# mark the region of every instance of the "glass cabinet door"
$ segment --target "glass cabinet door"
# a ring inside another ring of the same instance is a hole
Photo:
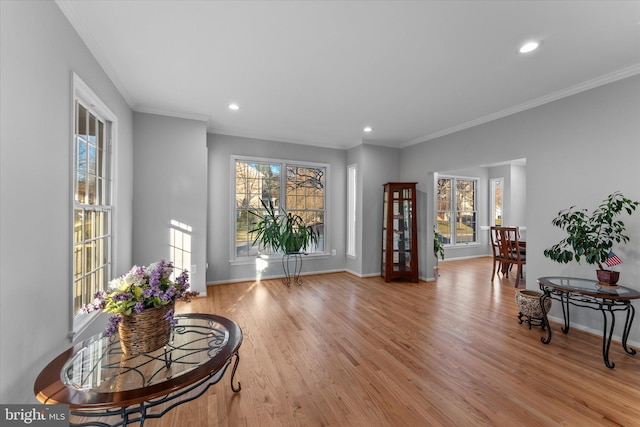
[[[384,185],[383,200],[383,211],[382,274],[386,281],[402,278],[418,282],[418,265],[416,231],[415,202],[415,183],[388,183]]]

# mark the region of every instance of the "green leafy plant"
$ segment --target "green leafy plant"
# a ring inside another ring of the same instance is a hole
[[[445,255],[444,248],[442,245],[440,237],[441,236],[437,229],[436,230],[434,226],[434,239],[433,243],[434,255],[438,260],[439,256],[443,261],[445,259]]]
[[[614,243],[625,243],[629,242],[629,236],[625,234],[625,225],[623,221],[613,218],[625,212],[630,216],[640,203],[626,198],[619,191],[608,196],[590,215],[586,209],[577,210],[574,205],[568,209],[560,211],[556,218],[552,220],[552,224],[567,232],[568,236],[553,246],[544,250],[544,256],[561,263],[567,263],[573,260],[580,262],[582,258],[589,264],[597,264],[600,270],[604,270],[602,263],[606,261]]]
[[[249,232],[254,238],[253,244],[260,242],[265,249],[269,249],[273,252],[277,252],[281,250],[286,253],[293,253],[305,250],[312,244],[317,244],[319,235],[316,224],[312,225],[306,224],[303,218],[299,215],[288,212],[283,208],[276,209],[270,199],[267,204],[264,200],[260,200],[263,207],[262,211],[249,211],[256,219],[254,226]]]

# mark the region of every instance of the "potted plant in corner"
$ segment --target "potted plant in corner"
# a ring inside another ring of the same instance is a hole
[[[283,251],[286,254],[295,253],[305,250],[312,244],[317,244],[319,235],[315,225],[307,225],[301,216],[287,211],[283,208],[276,209],[270,199],[267,204],[264,200],[260,200],[263,207],[262,211],[249,211],[256,219],[253,228],[249,232],[254,238],[254,244],[260,242],[265,249],[269,249],[273,252]]]
[[[578,263],[583,256],[587,264],[597,264],[598,268],[597,273],[599,281],[603,283],[615,284],[619,277],[619,272],[607,270],[601,265],[609,258],[614,243],[625,243],[629,242],[629,236],[625,234],[625,225],[623,221],[613,219],[625,211],[629,216],[633,213],[640,202],[633,201],[625,197],[618,191],[609,195],[590,215],[586,209],[577,210],[574,205],[568,209],[560,211],[556,218],[552,220],[552,224],[567,232],[568,236],[553,246],[544,250],[544,256],[561,263],[567,263],[575,259]]]
[[[439,256],[443,260],[445,259],[445,255],[444,248],[441,243],[440,234],[436,227],[434,225],[434,238],[433,245],[434,255],[436,259],[436,265],[434,268],[434,276],[435,278],[439,277],[439,273],[438,262]]]

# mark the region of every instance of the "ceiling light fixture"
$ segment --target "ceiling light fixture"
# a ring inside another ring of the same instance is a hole
[[[368,126],[364,128],[363,131],[368,133],[371,132],[372,132],[372,128]]]
[[[528,42],[522,45],[519,50],[520,53],[528,53],[533,51],[537,49],[540,45],[540,43],[535,41],[531,41],[533,42]]]
[[[231,110],[235,111],[239,110],[240,107],[236,104],[234,103],[232,103],[228,105],[228,108]]]

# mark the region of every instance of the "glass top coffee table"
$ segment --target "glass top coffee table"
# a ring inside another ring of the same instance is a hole
[[[136,355],[127,355],[122,352],[117,335],[110,337],[99,334],[65,351],[44,368],[36,380],[34,391],[39,401],[46,404],[69,404],[71,414],[86,420],[76,425],[102,425],[123,426],[136,421],[142,425],[146,418],[158,418],[176,406],[199,397],[212,385],[220,381],[233,361],[231,387],[234,392],[240,392],[240,383],[233,384],[239,361],[239,348],[242,342],[242,331],[236,323],[224,317],[208,314],[186,314],[177,316],[178,324],[172,328],[171,340],[168,345],[155,351]],[[105,423],[104,418],[117,419],[114,423]],[[161,410],[151,413],[150,409],[158,406]]]

